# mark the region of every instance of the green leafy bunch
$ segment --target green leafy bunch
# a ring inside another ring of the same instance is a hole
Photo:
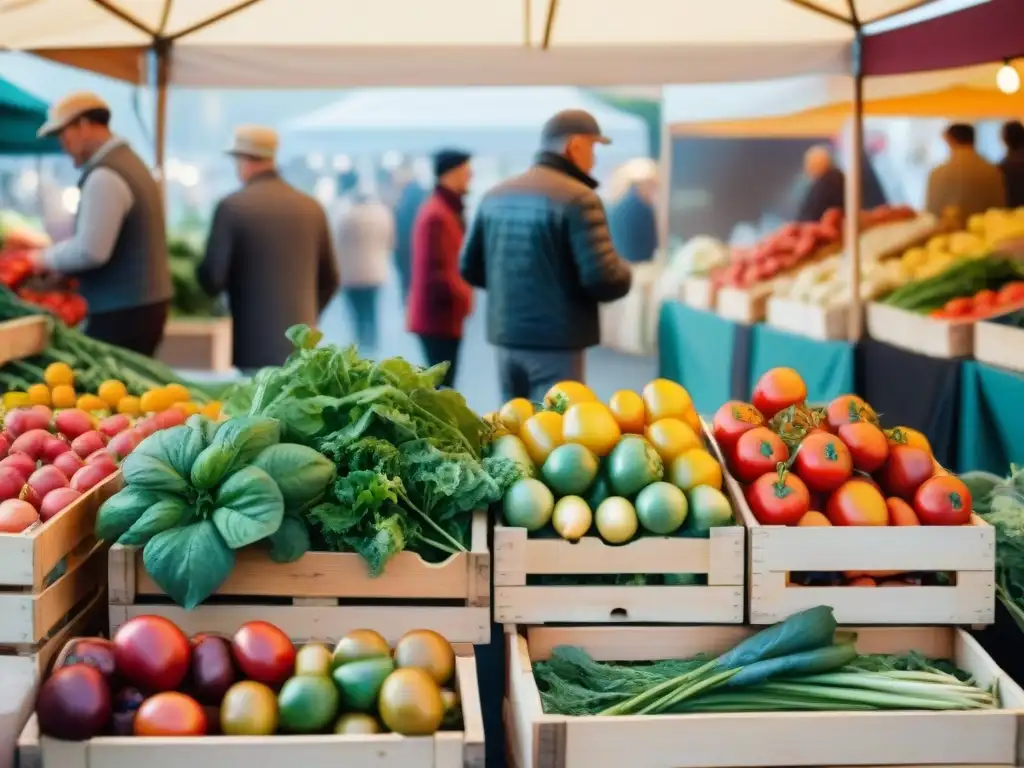
[[[228,398],[227,409],[278,420],[287,439],[316,449],[337,464],[337,479],[323,501],[306,512],[317,547],[330,551],[355,551],[365,558],[373,575],[379,574],[393,555],[407,548],[435,560],[467,549],[472,512],[497,501],[518,476],[514,464],[504,459],[483,459],[480,453],[488,428],[455,390],[438,390],[447,368],[447,363],[424,369],[399,358],[374,361],[361,358],[354,347],[319,346],[322,334],[306,326],[294,326],[287,334],[296,349],[283,366],[263,369],[250,384],[237,388]]]

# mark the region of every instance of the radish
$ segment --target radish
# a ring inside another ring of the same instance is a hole
[[[94,487],[116,471],[116,467],[113,464],[95,463],[86,465],[76,472],[72,478],[70,487],[83,493]]]
[[[184,424],[187,419],[185,412],[179,408],[171,408],[156,414],[153,418],[159,430],[160,429],[166,429]]]
[[[15,440],[23,434],[32,430],[47,430],[51,422],[39,411],[27,408],[18,408],[6,414],[4,421],[4,428]]]
[[[130,429],[119,434],[112,438],[107,447],[107,451],[119,462],[129,455],[146,437],[137,429]]]
[[[131,423],[129,417],[125,414],[116,414],[101,420],[99,424],[99,430],[109,437],[113,437],[131,427]]]
[[[56,457],[52,463],[52,465],[61,471],[67,478],[71,478],[78,469],[85,465],[84,460],[77,454],[73,451],[68,450]]]
[[[45,405],[39,404],[31,406],[30,410],[36,415],[36,418],[45,419],[48,426],[53,418],[53,412],[51,408]]]
[[[18,498],[25,483],[25,479],[18,470],[8,467],[0,468],[0,500]]]
[[[47,463],[52,463],[60,455],[70,450],[69,443],[61,437],[50,435],[44,442],[40,456],[40,460]]]
[[[0,532],[7,533],[21,533],[39,520],[38,515],[34,507],[27,502],[16,499],[8,499],[0,503]]]
[[[45,443],[51,437],[50,433],[43,429],[32,429],[20,435],[14,442],[11,447],[11,453],[19,453],[27,456],[34,460],[38,459],[42,454]]]
[[[57,488],[68,486],[68,479],[59,469],[51,465],[45,465],[34,472],[28,479],[27,484],[37,493],[40,498],[44,498],[49,492]]]
[[[12,453],[0,461],[0,469],[9,468],[16,470],[22,477],[23,482],[37,469],[37,463],[35,459],[27,455],[20,453]]]
[[[69,506],[83,494],[79,491],[69,487],[55,488],[47,494],[40,505],[39,515],[42,522],[45,522],[59,513]]]
[[[80,409],[75,408],[63,410],[56,415],[54,422],[58,430],[68,438],[72,440],[94,428],[93,419],[89,414]]]
[[[108,452],[106,448],[101,448],[84,459],[85,465],[90,465],[98,463],[107,463],[113,465],[116,469],[117,464],[113,456]]]
[[[84,458],[104,448],[108,439],[104,433],[95,430],[91,430],[80,435],[73,440],[71,444],[71,448],[79,457]]]
[[[7,437],[6,433],[2,433],[4,434],[0,434],[0,459],[6,458],[9,452],[10,446],[13,441]]]

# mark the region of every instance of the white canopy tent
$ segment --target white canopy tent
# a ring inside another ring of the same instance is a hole
[[[610,146],[601,150],[601,165],[610,165],[648,153],[647,127],[641,119],[608,106],[580,89],[567,87],[536,88],[532,87],[470,88],[384,89],[357,90],[335,103],[292,121],[283,127],[282,140],[289,148],[304,151],[308,148],[329,151],[331,143],[345,153],[381,153],[392,150],[408,153],[428,153],[443,145],[454,145],[480,155],[527,157],[539,148],[540,126],[560,109],[575,108],[586,109],[596,117],[604,133],[614,140]]]

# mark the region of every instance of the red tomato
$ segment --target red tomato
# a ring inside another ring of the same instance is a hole
[[[888,524],[889,514],[885,499],[879,491],[870,483],[862,479],[851,479],[838,488],[829,499],[826,508],[826,515],[834,526],[884,526]]]
[[[1015,281],[1006,284],[998,291],[998,303],[1005,305],[1015,305],[1024,302],[1024,281]]]
[[[743,482],[751,482],[766,473],[774,472],[780,462],[786,462],[789,457],[789,449],[779,436],[766,427],[756,427],[742,434],[736,444],[734,455],[735,474]]]
[[[736,443],[740,436],[750,430],[764,424],[764,417],[750,404],[737,401],[729,401],[724,404],[716,411],[713,421],[713,435],[726,456],[731,456]]]
[[[836,436],[821,432],[815,432],[805,437],[798,447],[793,465],[795,471],[811,490],[822,492],[832,492],[850,478],[853,470],[853,464],[850,452],[846,445]]]
[[[279,628],[267,622],[261,621],[251,621],[239,628],[232,639],[232,652],[239,667],[247,678],[277,688],[293,675],[296,652],[291,639]]]
[[[971,313],[974,309],[974,302],[969,298],[955,298],[947,302],[943,308],[946,317],[949,318],[963,317]]]
[[[828,404],[826,411],[826,416],[829,428],[834,432],[841,426],[845,424],[864,422],[877,423],[878,417],[871,407],[861,397],[851,394],[839,395]]]
[[[131,619],[117,630],[113,638],[117,671],[126,681],[144,691],[155,692],[175,690],[182,683],[188,670],[190,659],[190,647],[188,639],[178,627],[166,618],[146,615]]]
[[[972,498],[968,487],[957,477],[948,475],[930,478],[917,489],[914,498],[914,509],[922,524],[929,525],[964,525],[969,522],[972,511]]]
[[[838,436],[848,448],[852,458],[854,468],[869,473],[874,472],[884,465],[889,453],[889,442],[884,432],[876,425],[867,421],[858,421],[838,426]]]
[[[207,733],[207,718],[203,707],[191,697],[179,692],[171,691],[156,694],[142,702],[137,711],[134,720],[134,736],[201,736]]]
[[[919,486],[934,474],[934,465],[930,453],[926,450],[908,445],[891,445],[888,458],[881,472],[881,484],[888,494],[908,500],[913,498]]]
[[[778,412],[792,405],[803,403],[807,396],[807,388],[805,382],[797,372],[790,368],[773,368],[762,375],[755,386],[752,397],[752,404],[766,419],[770,419]]]
[[[797,525],[809,510],[810,496],[807,487],[801,479],[783,467],[776,472],[761,475],[747,488],[746,499],[756,519],[763,525]]]
[[[973,297],[973,303],[975,308],[986,307],[991,307],[997,303],[998,297],[995,291],[988,289],[980,291]]]
[[[889,525],[894,526],[919,526],[920,522],[913,508],[904,500],[894,497],[886,498],[886,503],[889,514]]]

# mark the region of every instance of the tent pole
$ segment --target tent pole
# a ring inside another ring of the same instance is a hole
[[[167,104],[171,45],[170,41],[159,37],[154,43],[154,49],[156,56],[156,90],[154,144],[155,168],[157,173],[158,183],[163,195],[166,186],[165,171],[166,133]]]
[[[863,94],[862,35],[858,25],[852,49],[853,63],[853,111],[848,152],[850,159],[845,179],[845,202],[844,237],[851,294],[848,324],[848,337],[851,342],[859,342],[863,327],[863,310],[860,292],[861,277],[859,217],[862,201],[862,160],[864,156],[863,127]]]

